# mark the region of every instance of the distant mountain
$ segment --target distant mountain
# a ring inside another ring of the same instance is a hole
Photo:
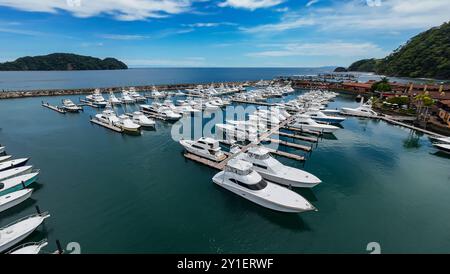
[[[349,67],[349,71],[356,71],[375,72],[379,74],[383,74],[388,76],[432,78],[441,79],[450,79],[450,21],[440,26],[433,28],[418,35],[409,40],[406,44],[400,47],[388,56],[382,59],[367,59],[358,61],[354,63]]]
[[[39,70],[44,71],[52,71],[59,70],[63,71],[72,70],[109,70],[128,69],[127,65],[120,61],[114,58],[109,58],[101,59],[93,57],[64,53],[55,53],[43,56],[23,57],[11,62],[0,63],[0,71],[35,71]]]
[[[347,69],[343,67],[338,67],[334,69],[334,72],[347,72]]]

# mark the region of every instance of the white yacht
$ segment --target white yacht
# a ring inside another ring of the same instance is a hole
[[[121,102],[125,104],[132,104],[136,102],[136,100],[130,96],[129,92],[125,90],[123,90],[122,93]]]
[[[47,212],[42,214],[37,214],[31,215],[16,221],[4,227],[0,228],[0,252],[2,252],[9,249],[26,238],[41,225],[46,218],[51,217]]]
[[[226,155],[222,152],[218,141],[214,139],[202,137],[196,141],[190,140],[179,140],[180,144],[189,152],[214,161],[219,162],[225,159]]]
[[[0,146],[0,154],[4,153],[5,149],[5,147],[4,146]]]
[[[0,163],[8,160],[13,156],[11,155],[7,155],[3,156],[0,156]]]
[[[119,127],[126,132],[135,133],[139,132],[141,127],[139,124],[137,124],[126,115],[121,115],[118,117],[118,121],[114,125]]]
[[[30,166],[22,166],[24,167],[13,168],[15,169],[10,169],[0,172],[0,182],[20,175],[31,173],[33,169],[32,168],[34,167]]]
[[[256,171],[252,169],[252,164],[248,162],[236,159],[232,159],[227,164],[224,171],[220,172],[213,177],[213,182],[238,195],[255,203],[270,209],[278,211],[297,213],[316,210],[314,206],[301,196],[295,192],[283,187],[265,180]]]
[[[41,249],[48,245],[48,243],[46,239],[43,240],[39,242],[36,242],[26,243],[19,246],[8,252],[8,254],[17,255],[35,255],[40,253]]]
[[[92,95],[90,95],[86,96],[87,100],[93,104],[94,105],[100,108],[106,107],[107,103],[103,96],[101,94],[99,89],[96,89]]]
[[[445,153],[446,153],[450,154],[450,144],[443,144],[439,143],[435,143],[432,145],[441,151]]]
[[[278,118],[272,115],[266,114],[259,114],[257,115],[249,115],[249,120],[256,123],[260,124],[261,123],[267,126],[272,127],[278,126],[281,122]]]
[[[19,159],[18,159],[7,161],[0,163],[0,171],[5,171],[5,170],[14,168],[23,166],[28,162],[29,158],[21,158]]]
[[[31,197],[33,189],[24,189],[22,190],[16,191],[6,195],[0,196],[0,212],[4,211],[17,205],[23,202],[29,198]]]
[[[371,106],[370,99],[365,105],[363,102],[364,98],[362,96],[360,105],[356,108],[342,108],[341,111],[342,114],[350,115],[355,116],[373,118],[378,117],[378,114],[374,111],[373,111]]]
[[[24,174],[4,180],[0,182],[0,195],[5,195],[24,188],[25,187],[27,187],[36,181],[38,177],[39,173],[37,170],[36,172],[32,172],[30,173]]]
[[[259,173],[263,178],[272,182],[294,187],[311,188],[321,183],[321,180],[312,174],[299,169],[286,166],[271,156],[269,150],[262,147],[252,147],[245,153],[240,154],[235,158],[244,160],[253,164],[253,169]]]
[[[121,100],[117,98],[113,92],[110,92],[109,101],[110,104],[113,105],[118,105],[122,104]]]
[[[112,109],[107,109],[102,112],[103,113],[97,114],[96,113],[95,118],[99,121],[110,125],[114,125],[119,122],[119,119],[115,113]]]
[[[158,115],[160,116],[164,119],[170,121],[176,121],[183,117],[181,115],[176,113],[168,107],[164,106],[161,106],[158,110]]]
[[[141,112],[139,111],[137,111],[127,115],[130,116],[133,122],[141,126],[142,127],[150,128],[151,127],[155,127],[156,123],[155,120],[151,119],[150,119]]]
[[[337,116],[331,116],[326,114],[319,110],[311,110],[304,113],[304,114],[308,116],[317,121],[329,123],[334,124],[339,124],[344,121],[346,120],[346,118]]]
[[[233,138],[238,140],[239,141],[243,141],[248,140],[252,142],[257,141],[258,137],[258,132],[253,128],[248,128],[248,127],[229,124],[217,124],[215,125],[216,129],[216,133],[220,135],[224,135],[228,138]]]
[[[63,109],[67,111],[68,112],[78,112],[82,110],[83,110],[83,108],[73,103],[73,101],[69,99],[65,99],[62,101],[63,105]]]
[[[295,127],[300,129],[311,130],[326,133],[332,133],[338,130],[340,128],[335,126],[326,124],[319,123],[312,119],[308,116],[304,115],[297,115],[296,120],[292,125],[292,127]]]
[[[129,94],[131,97],[132,98],[137,102],[146,102],[147,99],[136,91],[135,88],[130,88],[129,93]]]

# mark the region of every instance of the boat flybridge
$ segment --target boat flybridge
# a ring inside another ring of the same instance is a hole
[[[37,242],[26,243],[19,246],[13,249],[6,254],[20,255],[18,254],[27,255],[32,255],[39,254],[42,248],[43,248],[49,244],[45,238],[43,241]]]
[[[136,102],[146,102],[147,100],[146,98],[137,92],[135,88],[131,87],[133,88],[130,88],[129,93],[129,97],[130,95],[132,99],[133,98]]]
[[[340,128],[335,126],[321,123],[319,123],[309,117],[310,116],[304,115],[297,115],[295,121],[292,125],[292,127],[298,128],[303,130],[311,130],[326,133],[332,133],[338,130]]]
[[[0,212],[2,212],[17,205],[18,205],[26,200],[31,197],[33,190],[31,189],[24,189],[22,190],[16,191],[9,194],[4,195],[0,196]]]
[[[223,161],[227,156],[223,153],[221,149],[218,141],[212,138],[202,137],[196,141],[190,140],[179,140],[180,144],[189,152],[196,155],[218,162]]]
[[[107,103],[107,102],[101,94],[99,89],[96,89],[92,95],[90,95],[86,96],[87,100],[97,107],[102,108],[106,107]]]
[[[27,237],[41,225],[46,218],[51,216],[46,212],[41,214],[34,214],[18,220],[4,227],[0,228],[0,252],[6,251],[15,245],[23,240]]]
[[[63,109],[67,111],[68,112],[75,112],[75,113],[83,110],[83,108],[75,104],[72,100],[68,99],[64,99],[62,102],[63,106]]]
[[[227,164],[224,170],[216,174],[213,178],[213,182],[222,187],[242,197],[262,206],[273,210],[285,212],[297,213],[316,210],[314,206],[297,193],[277,184],[269,182],[263,179],[259,173],[254,170],[251,163],[237,159],[232,159]]]
[[[246,153],[242,153],[235,157],[239,159],[249,162],[253,165],[253,169],[259,173],[263,178],[269,181],[280,184],[294,187],[311,188],[321,183],[321,180],[312,174],[299,169],[286,166],[281,163],[270,155],[270,151],[263,147],[251,147]]]
[[[22,159],[18,159],[7,161],[0,163],[0,171],[4,171],[5,170],[14,168],[23,166],[28,162],[29,158],[20,158]]]
[[[372,109],[371,103],[370,99],[367,103],[363,104],[364,96],[363,98],[362,96],[360,105],[356,108],[342,108],[341,111],[342,114],[350,115],[355,116],[373,118],[378,117],[378,114],[374,111]]]

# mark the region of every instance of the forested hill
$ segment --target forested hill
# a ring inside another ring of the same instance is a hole
[[[109,58],[101,59],[93,57],[64,53],[56,53],[43,56],[23,57],[11,62],[0,63],[0,71],[46,71],[63,70],[61,71],[70,70],[107,70],[128,69],[127,65],[120,61],[114,58]]]

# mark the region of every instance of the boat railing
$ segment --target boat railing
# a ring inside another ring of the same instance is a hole
[[[50,216],[48,211],[45,211],[47,212],[33,214],[31,215],[26,216],[19,219],[0,228],[0,230],[3,230],[7,228],[20,222],[31,218],[38,217],[46,217]]]
[[[47,239],[46,238],[38,242],[30,242],[22,244],[7,252],[7,254],[10,254],[20,249],[24,248],[28,246],[32,246],[34,245],[38,246],[42,246],[47,243]]]

